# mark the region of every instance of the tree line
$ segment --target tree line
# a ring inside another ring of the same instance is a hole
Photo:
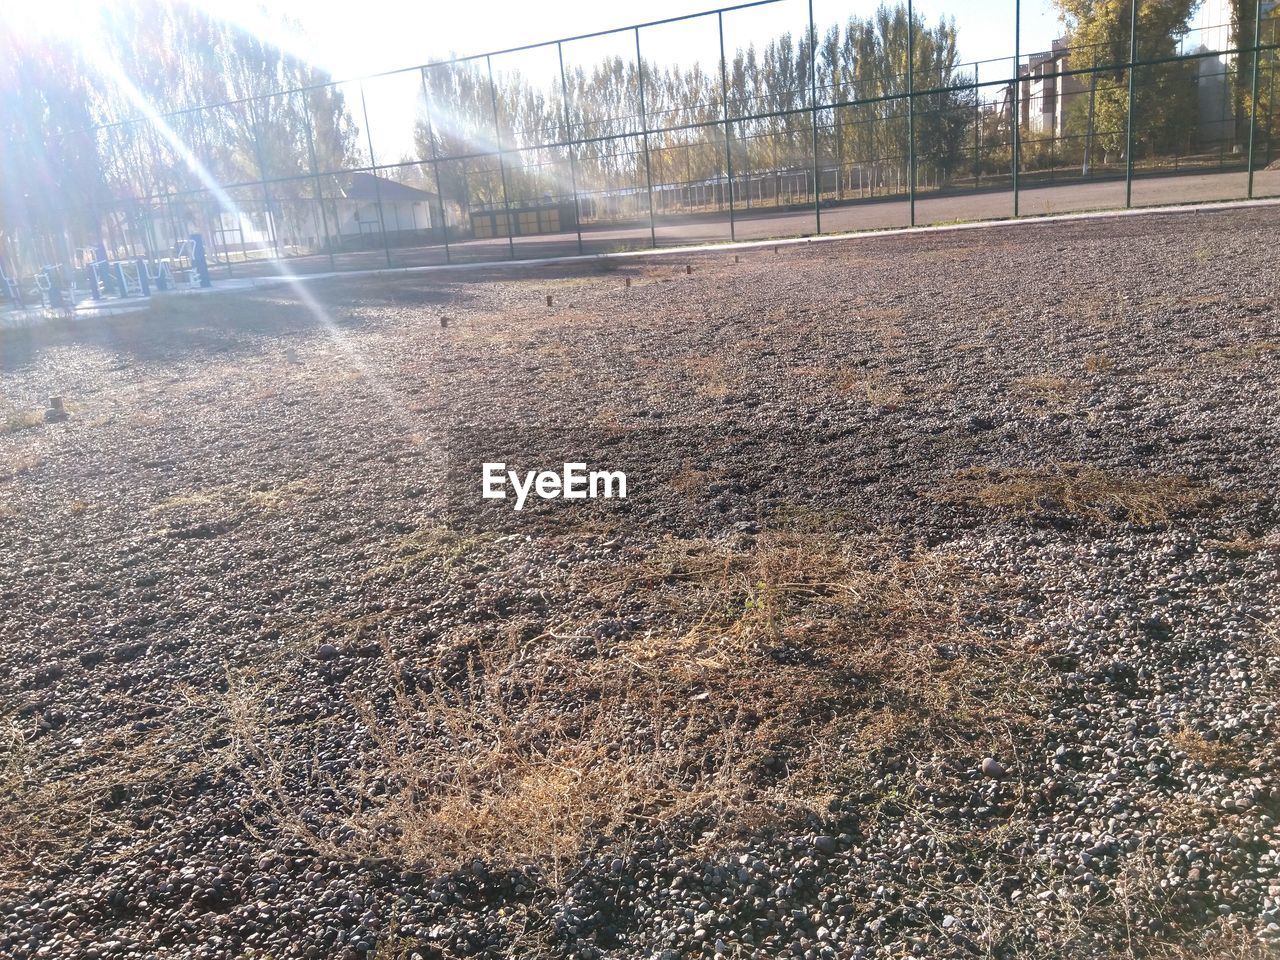
[[[616,56],[536,83],[518,73],[496,75],[492,89],[484,62],[466,61],[425,71],[425,95],[414,129],[414,153],[401,161],[474,156],[478,147],[514,149],[502,171],[495,162],[441,163],[440,192],[460,204],[496,205],[502,198],[504,173],[507,198],[531,199],[565,192],[572,178],[582,193],[640,188],[647,184],[695,184],[753,171],[805,170],[812,167],[814,91],[818,104],[856,100],[867,101],[840,109],[818,109],[818,150],[825,167],[858,161],[871,169],[905,166],[908,155],[908,116],[902,97],[907,93],[907,32],[911,29],[917,86],[940,90],[916,100],[915,136],[921,160],[946,178],[961,164],[973,124],[975,92],[959,61],[955,23],[945,20],[930,28],[919,16],[909,27],[905,3],[828,28],[817,41],[815,77],[811,72],[814,52],[805,34],[784,33],[763,44],[734,51],[722,71],[697,64],[685,67]],[[573,172],[567,149],[539,150],[541,144],[572,144]],[[647,145],[648,170],[642,160]]]

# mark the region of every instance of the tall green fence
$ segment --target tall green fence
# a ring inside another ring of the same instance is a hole
[[[161,257],[190,233],[202,233],[216,268],[230,277],[287,268],[298,273],[614,251],[677,244],[766,238],[1095,209],[1280,195],[1276,98],[1280,9],[1259,1],[1250,22],[1206,24],[1175,35],[1157,35],[1137,0],[1104,42],[1033,49],[1020,34],[1023,20],[1017,0],[991,29],[1006,34],[1004,58],[961,63],[942,1],[908,0],[899,9],[812,0],[763,0],[683,17],[175,112],[141,112],[88,132],[109,190],[95,210],[96,235],[68,236],[67,247],[105,245],[111,257]]]

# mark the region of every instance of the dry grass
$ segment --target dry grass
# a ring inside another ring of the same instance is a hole
[[[24,475],[37,468],[45,462],[44,454],[28,450],[14,450],[6,453],[0,453],[0,481],[12,480]]]
[[[1019,377],[1013,380],[1011,387],[1013,392],[1025,398],[1036,409],[1049,412],[1068,410],[1073,406],[1080,392],[1080,385],[1061,376],[1046,373]]]
[[[1211,539],[1205,541],[1205,545],[1211,549],[1239,556],[1246,556],[1267,549],[1280,549],[1280,531],[1272,531],[1262,535],[1254,535],[1246,531],[1240,531],[1229,539]]]
[[[1230,770],[1241,771],[1249,769],[1249,762],[1244,752],[1238,747],[1228,742],[1210,741],[1196,731],[1184,728],[1172,737],[1172,743],[1193,761],[1211,770]]]
[[[384,648],[389,694],[354,698],[346,715],[317,721],[279,715],[277,688],[243,679],[234,684],[226,706],[244,772],[276,826],[335,858],[384,860],[427,872],[447,870],[478,858],[490,864],[537,865],[559,879],[592,848],[624,848],[636,832],[713,823],[721,830],[756,829],[816,811],[851,782],[874,772],[876,750],[978,750],[1027,718],[1035,671],[1008,645],[987,640],[967,620],[981,610],[985,584],[944,554],[862,556],[832,540],[775,535],[753,549],[731,550],[713,543],[666,543],[646,560],[616,569],[592,595],[604,606],[640,596],[671,628],[597,641],[597,656],[583,656],[570,626],[524,640],[516,629],[494,641],[456,635],[425,662]],[[472,550],[465,538],[427,532],[423,550],[442,560]],[[348,744],[352,762],[339,771],[316,764],[324,743]]]
[[[905,395],[901,387],[889,381],[883,374],[846,367],[840,367],[830,372],[833,389],[840,395],[863,395],[869,405],[881,410],[892,411],[899,408]]]
[[[188,789],[199,772],[219,764],[216,752],[203,749],[213,730],[199,698],[190,697],[154,729],[115,728],[80,742],[34,735],[31,723],[12,716],[0,718],[0,891],[18,888],[34,874],[53,872],[90,843],[115,850],[125,858],[133,840],[144,837],[167,796]]]
[[[692,497],[701,497],[705,495],[708,485],[724,477],[724,471],[718,468],[702,469],[693,467],[687,461],[672,478],[671,483],[672,488],[685,496]]]
[[[277,485],[259,484],[248,492],[247,501],[254,509],[265,511],[271,511],[284,509],[322,494],[322,489],[318,484],[303,480],[296,480]]]
[[[1250,367],[1259,362],[1280,354],[1280,342],[1272,341],[1258,341],[1258,342],[1215,348],[1201,352],[1196,359],[1196,366],[1233,370],[1242,370]]]
[[[1109,472],[1088,465],[1054,465],[1049,467],[1016,469],[974,468],[960,471],[940,488],[935,496],[970,507],[1001,510],[1022,514],[1058,512],[1097,522],[1127,521],[1142,525],[1166,522],[1177,516],[1203,508],[1218,499],[1214,491],[1183,476],[1136,476]]]
[[[398,679],[385,703],[362,698],[351,701],[361,758],[342,775],[318,767],[313,751],[329,725],[285,729],[271,719],[272,692],[243,685],[234,687],[227,706],[247,777],[280,826],[316,849],[344,859],[391,860],[416,870],[443,872],[480,858],[492,865],[537,865],[558,883],[584,850],[600,839],[623,844],[631,831],[685,817],[742,809],[743,768],[750,751],[739,733],[706,714],[674,709],[659,686],[628,690],[573,674],[570,663],[512,646],[477,650],[454,685],[434,684],[429,691]],[[321,819],[314,814],[318,795],[336,798]]]
[[[1152,944],[1142,943],[1139,950],[1134,950],[1132,940],[1125,945],[1130,949],[1122,957],[1141,957],[1145,960],[1275,960],[1277,953],[1276,947],[1265,943],[1241,927],[1229,925],[1226,921],[1219,921],[1204,929],[1193,931],[1185,940]]]
[[[208,512],[251,510],[259,512],[271,512],[287,508],[319,495],[323,489],[317,484],[309,481],[295,480],[276,485],[261,483],[246,488],[242,485],[228,484],[196,491],[161,500],[150,507],[153,514]]]
[[[396,544],[392,561],[370,572],[402,571],[436,563],[447,572],[473,556],[493,542],[494,535],[486,533],[461,532],[448,527],[429,525],[421,528],[405,536]]]
[[[722,359],[715,356],[703,356],[688,359],[684,361],[686,376],[691,382],[693,390],[700,395],[709,399],[722,400],[732,392],[733,384],[731,375]]]
[[[1076,886],[1071,875],[1051,868],[1033,842],[1015,863],[1005,860],[1004,867],[958,887],[943,877],[924,881],[934,908],[970,920],[970,956],[1004,960],[1089,957],[1098,960],[1269,960],[1275,956],[1275,948],[1264,946],[1247,926],[1230,918],[1206,918],[1203,907],[1190,903],[1168,884],[1165,866],[1149,851],[1126,855],[1115,872],[1098,878],[1099,886],[1089,889]],[[994,858],[1004,841],[1018,838],[1021,828],[1012,823],[958,837],[916,818],[916,811],[910,811],[912,831],[953,849],[955,857],[973,858],[976,847]],[[1039,890],[1049,892],[1047,900],[1031,894],[1012,899],[1004,880],[1011,875],[1024,894]],[[934,926],[935,939],[949,939],[939,927]],[[1184,834],[1189,839],[1202,839],[1203,833]]]
[[[1108,371],[1115,367],[1115,361],[1111,358],[1101,354],[1096,354],[1090,353],[1084,358],[1083,367],[1086,372],[1092,374],[1096,374]]]
[[[970,624],[988,605],[990,592],[1008,589],[1009,583],[984,581],[952,556],[931,551],[897,556],[867,538],[850,547],[830,536],[770,534],[751,549],[736,551],[715,544],[673,542],[652,558],[643,574],[653,593],[653,603],[669,617],[673,628],[630,639],[613,652],[611,662],[678,681],[712,700],[728,698],[754,713],[779,743],[801,745],[797,765],[811,764],[808,773],[818,791],[828,787],[837,760],[826,749],[838,744],[839,763],[864,761],[868,754],[912,741],[923,747],[955,743],[973,730],[998,731],[1020,716],[1033,687],[1028,663],[1013,648],[991,641]]]
[[[0,435],[9,434],[36,427],[44,423],[43,412],[37,411],[11,409],[0,410]]]

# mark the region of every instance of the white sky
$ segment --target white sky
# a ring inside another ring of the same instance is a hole
[[[270,11],[295,19],[306,33],[305,43],[317,60],[342,77],[413,66],[453,54],[468,55],[705,11],[716,5],[714,0],[647,0],[643,3],[602,3],[597,0],[475,0],[465,3],[409,2],[394,0],[273,0]],[[956,18],[963,60],[970,61],[1012,56],[1014,27],[1013,0],[917,0],[915,7],[931,24],[943,15]],[[725,14],[726,47],[786,30],[803,31],[807,23],[807,1],[783,0],[771,6]],[[693,23],[644,31],[641,38],[643,56],[653,60],[719,56],[717,49],[703,50],[717,42],[714,16]],[[1061,29],[1050,0],[1022,0],[1022,51],[1045,49]],[[855,15],[868,16],[881,0],[814,0],[815,18],[820,26]],[[258,0],[223,0],[213,6],[215,12],[256,21]]]

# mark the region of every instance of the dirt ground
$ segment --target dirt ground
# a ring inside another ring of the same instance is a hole
[[[0,956],[25,957],[380,958],[507,957],[1271,957],[1280,943],[1278,490],[1280,326],[1276,207],[1017,226],[593,264],[322,281],[247,294],[158,300],[150,313],[0,332]],[[627,472],[627,499],[511,503],[480,500],[482,463],[549,469],[571,460]]]

